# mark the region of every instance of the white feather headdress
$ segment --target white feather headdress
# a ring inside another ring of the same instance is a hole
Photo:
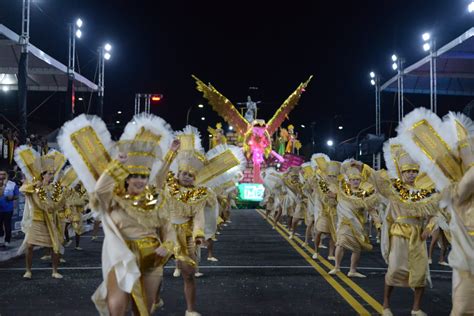
[[[206,154],[206,162],[203,168],[198,173],[196,176],[196,184],[203,185],[213,188],[235,179],[237,174],[245,169],[247,161],[242,151],[242,149],[236,146],[221,144],[208,151]]]
[[[448,186],[451,182],[450,180],[437,165],[436,160],[426,155],[426,154],[415,141],[412,128],[418,124],[426,122],[430,126],[433,131],[439,135],[442,135],[442,121],[436,114],[425,108],[417,108],[405,116],[397,128],[398,138],[404,149],[420,165],[420,170],[428,175],[432,179],[435,184],[437,189],[441,190]]]
[[[157,158],[151,169],[150,175],[150,179],[154,179],[160,169],[163,165],[163,158],[169,149],[173,139],[173,132],[169,124],[160,117],[153,115],[154,114],[140,113],[142,114],[135,115],[133,119],[127,124],[123,133],[120,138],[120,141],[125,141],[138,140],[156,143],[157,147],[154,153]]]
[[[94,192],[95,186],[97,180],[111,159],[110,155],[110,151],[114,144],[105,124],[102,119],[96,116],[88,116],[83,114],[70,121],[65,123],[59,133],[57,140],[62,151],[73,166],[74,166],[79,178],[88,192]],[[84,133],[84,147],[78,146],[78,137]]]
[[[35,150],[31,147],[27,145],[21,145],[15,149],[14,155],[14,159],[17,164],[22,172],[25,176],[28,181],[32,181],[34,178],[38,179],[41,173],[41,169],[40,154]]]

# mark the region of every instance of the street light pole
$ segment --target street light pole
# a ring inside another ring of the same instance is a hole
[[[99,117],[103,117],[104,89],[104,74],[105,70],[104,63],[104,50],[102,46],[100,49],[99,47],[99,67],[98,86],[98,90],[99,88],[98,95],[98,111],[97,113]]]
[[[194,106],[190,106],[187,111],[186,118],[186,125],[189,125],[189,118],[191,111],[193,107]],[[203,108],[204,106],[202,104],[198,104],[198,108]]]
[[[75,71],[75,57],[76,35],[79,39],[82,35],[81,27],[83,23],[81,19],[77,19],[74,23],[69,23],[69,36],[68,59],[68,83],[66,97],[66,102],[65,119],[67,120],[72,119],[74,114],[75,102],[75,89],[74,85]]]
[[[23,143],[26,141],[27,131],[27,97],[28,89],[27,85],[28,69],[28,51],[29,37],[30,15],[30,6],[31,0],[23,0],[22,5],[22,33],[20,38],[21,52],[18,68],[18,100],[19,128],[19,132],[20,142]]]
[[[424,42],[423,47],[424,51],[429,51],[430,61],[430,110],[435,113],[437,112],[437,86],[436,65],[437,61],[436,50],[436,44],[435,39],[433,39],[430,33],[425,33],[421,36]]]
[[[108,43],[103,46],[99,47],[99,72],[98,85],[99,89],[98,94],[99,99],[98,110],[98,114],[101,118],[103,116],[104,96],[104,90],[105,68],[105,60],[109,60],[111,57],[110,51],[112,50],[112,46]]]
[[[392,55],[392,69],[397,71],[397,84],[398,106],[398,121],[400,122],[402,119],[404,115],[404,59],[400,58],[398,58],[396,54]]]
[[[376,136],[381,136],[381,109],[380,86],[380,77],[372,71],[370,74],[371,79],[371,83],[375,88],[375,122]],[[377,154],[373,154],[373,167],[378,171],[381,167],[381,154],[379,151]]]

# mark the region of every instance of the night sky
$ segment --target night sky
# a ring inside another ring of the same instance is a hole
[[[177,130],[184,126],[187,109],[204,101],[195,87],[191,74],[211,83],[234,103],[245,101],[247,94],[263,103],[258,117],[269,120],[278,107],[295,88],[311,74],[315,76],[299,104],[289,117],[306,143],[310,138],[309,122],[316,121],[317,143],[321,144],[330,137],[337,143],[356,135],[359,130],[374,123],[374,94],[367,74],[372,70],[380,73],[384,82],[392,76],[390,57],[394,52],[405,57],[408,65],[425,56],[421,46],[421,34],[427,30],[435,33],[439,47],[465,31],[474,24],[474,16],[469,16],[466,9],[468,0],[423,1],[419,0],[390,1],[284,1],[282,5],[271,1],[136,1],[34,0],[31,11],[31,42],[67,65],[67,24],[80,17],[84,20],[83,37],[77,44],[80,72],[90,79],[94,77],[97,47],[108,40],[113,46],[112,58],[106,65],[104,110],[108,121],[120,120],[126,122],[132,117],[135,92],[155,92],[164,94],[162,102],[152,108],[153,113],[163,117]],[[21,14],[21,0],[0,0],[0,22],[20,34]],[[201,110],[196,107],[191,112],[191,122],[204,131],[208,123],[215,124],[219,117],[208,108]],[[449,110],[461,110],[470,100],[465,98],[439,97],[440,115]],[[384,120],[396,120],[396,100],[393,94],[384,94],[382,98],[382,115]],[[406,113],[413,107],[409,104],[429,106],[429,96],[408,96]],[[62,97],[38,110],[37,119],[61,107]],[[60,126],[60,120],[48,119],[51,127]],[[121,119],[111,115],[119,110],[125,111]],[[37,101],[38,96],[30,96],[30,109]],[[344,125],[344,131],[336,130],[338,125]],[[200,120],[201,116],[207,117],[205,123]],[[308,128],[302,129],[299,124],[305,124]],[[248,87],[259,87],[249,91]]]

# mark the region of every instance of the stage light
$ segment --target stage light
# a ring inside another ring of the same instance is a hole
[[[374,72],[370,72],[370,78],[375,78],[375,73]]]
[[[470,1],[472,2],[468,5],[468,11],[469,13],[473,13],[474,11],[474,1]]]
[[[329,147],[332,147],[334,144],[333,140],[329,140],[326,142]]]
[[[304,128],[305,128],[305,125],[301,124],[301,127]]]
[[[398,67],[397,63],[393,63],[392,65],[392,69],[395,70],[399,69],[398,68]]]
[[[117,114],[122,114],[122,111],[117,111]]]
[[[340,130],[343,130],[343,126],[338,126],[339,131]]]
[[[77,38],[81,38],[82,36],[82,31],[79,29],[77,29],[75,34]]]
[[[107,60],[110,60],[111,56],[111,54],[107,52],[104,54],[104,58]]]
[[[373,87],[376,83],[374,79],[370,79],[372,80],[370,82],[372,86],[373,84]]]
[[[116,124],[120,124],[120,120],[119,122],[117,119]]]
[[[201,120],[204,121],[205,121],[205,117],[201,117]]]
[[[10,90],[8,86],[4,85],[3,87],[2,85],[2,91],[4,92],[8,92]]]
[[[393,62],[396,62],[398,59],[398,57],[394,54],[393,53],[392,57],[391,57]]]
[[[229,126],[229,130],[232,131],[233,131],[233,126]]]
[[[428,43],[424,43],[423,46],[423,50],[425,51],[429,51],[431,49],[431,45]]]
[[[109,52],[113,49],[112,48],[111,44],[107,43],[104,45],[104,49],[108,52]]]
[[[83,99],[84,98],[80,97],[79,96],[78,101],[83,101]]]
[[[76,26],[79,28],[81,28],[83,24],[83,22],[80,18],[76,20]]]
[[[203,108],[205,106],[202,104],[198,104],[198,108]]]
[[[425,42],[430,40],[431,36],[431,34],[427,32],[423,33],[422,38],[424,42],[425,40]]]

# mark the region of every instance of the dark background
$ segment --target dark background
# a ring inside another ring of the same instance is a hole
[[[114,127],[118,119],[121,123],[116,127],[119,131],[133,114],[134,95],[138,92],[155,92],[164,94],[164,99],[152,108],[152,112],[164,118],[176,129],[184,128],[187,108],[204,102],[191,77],[193,73],[206,82],[210,82],[234,103],[245,101],[247,94],[262,102],[258,117],[269,120],[278,107],[295,88],[311,74],[315,76],[296,109],[289,116],[305,145],[311,141],[311,122],[315,122],[316,150],[324,149],[326,140],[332,138],[336,144],[356,135],[358,131],[374,123],[374,91],[367,74],[372,70],[380,74],[383,82],[393,76],[390,57],[394,53],[404,57],[409,65],[423,57],[421,34],[428,30],[436,36],[438,45],[442,46],[465,31],[473,25],[474,16],[467,13],[468,0],[422,1],[287,1],[283,4],[267,1],[148,1],[34,0],[31,9],[31,43],[67,65],[67,24],[80,16],[84,22],[82,39],[77,41],[78,69],[89,79],[94,79],[97,63],[97,48],[108,40],[113,46],[112,59],[107,62],[105,74],[105,119]],[[57,93],[30,118],[32,130],[47,125],[51,130],[62,125],[61,115],[65,102],[65,94]],[[21,0],[0,0],[0,23],[21,34]],[[208,107],[201,109],[195,107],[191,113],[191,122],[204,133],[206,126],[222,120]],[[439,115],[443,115],[449,110],[461,110],[471,98],[438,96]],[[382,120],[397,120],[396,95],[388,93],[382,95]],[[15,120],[16,93],[0,94],[0,110]],[[415,106],[429,106],[429,96],[406,95],[406,114]],[[32,92],[29,96],[29,110],[33,109],[51,94]],[[77,101],[76,109],[82,113],[87,107],[88,95],[83,95],[84,102]],[[395,126],[388,124],[383,126],[385,135],[392,135]],[[94,97],[89,110],[93,112],[96,101]],[[344,125],[342,132],[337,129],[338,125]],[[248,90],[256,86],[259,90]]]

